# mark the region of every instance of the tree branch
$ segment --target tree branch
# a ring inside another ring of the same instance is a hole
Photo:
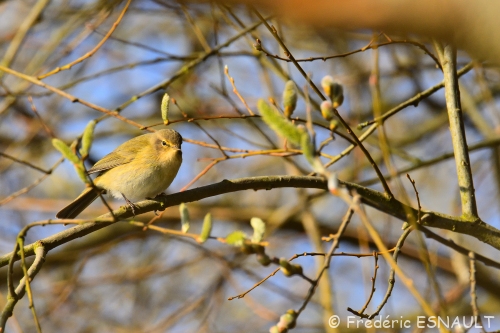
[[[478,218],[477,205],[476,207],[475,193],[468,151],[460,99],[460,93],[458,83],[456,60],[456,48],[448,44],[444,49],[442,55],[442,63],[445,87],[445,95],[450,125],[450,131],[452,140],[459,185],[462,208],[462,213],[465,217],[472,218]]]
[[[27,281],[25,275],[20,281],[18,286],[15,290],[15,295],[9,295],[8,299],[0,316],[0,332],[4,332],[6,323],[9,317],[13,315],[13,310],[18,301],[24,296],[26,289]],[[31,255],[35,254],[35,259],[34,261],[28,270],[27,273],[29,280],[32,280],[40,270],[45,260],[45,256],[47,252],[41,241],[38,241],[30,245],[32,249]]]
[[[210,197],[228,193],[246,190],[270,190],[276,188],[306,188],[327,190],[327,181],[320,177],[298,176],[261,176],[227,180],[181,192],[163,196],[155,200],[146,200],[136,203],[135,211],[137,215],[156,210],[161,210],[184,203],[197,201]],[[473,221],[460,217],[455,217],[435,212],[422,210],[422,222],[420,226],[433,227],[452,231],[463,234],[469,235],[495,248],[500,250],[500,230],[480,220]],[[339,185],[355,191],[361,198],[362,202],[380,211],[404,221],[408,220],[408,213],[417,216],[418,211],[393,198],[389,200],[383,193],[352,183],[339,181]],[[95,221],[79,225],[40,240],[47,251],[103,228],[111,224],[107,223],[112,216],[110,212],[99,217]],[[112,213],[119,221],[133,216],[131,209],[124,205]],[[23,247],[26,257],[34,255],[35,243]],[[13,252],[0,256],[0,267],[7,265]],[[476,259],[488,265],[494,265],[494,262],[487,258],[477,255]],[[449,246],[449,241],[440,237],[433,237],[431,233],[427,236]]]

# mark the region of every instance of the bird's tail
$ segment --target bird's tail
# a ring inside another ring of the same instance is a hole
[[[56,217],[62,219],[71,219],[77,216],[96,199],[103,190],[100,190],[92,187],[88,187],[72,202],[56,214]]]

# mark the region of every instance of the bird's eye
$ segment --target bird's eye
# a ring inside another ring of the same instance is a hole
[[[166,141],[164,140],[160,143],[165,147],[169,146],[168,145]]]

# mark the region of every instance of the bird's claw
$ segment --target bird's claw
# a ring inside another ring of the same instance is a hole
[[[122,194],[123,197],[126,202],[127,206],[131,208],[133,216],[135,217],[136,215],[135,208],[139,208],[137,206],[125,197],[126,196]]]

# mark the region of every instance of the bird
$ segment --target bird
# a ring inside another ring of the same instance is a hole
[[[181,135],[176,131],[171,129],[165,129],[138,136],[123,143],[110,153],[97,162],[88,170],[88,174],[99,173],[93,182],[94,186],[87,186],[76,199],[57,213],[56,217],[62,219],[72,219],[76,217],[100,195],[107,192],[116,198],[123,197],[135,216],[135,206],[131,200],[148,199],[155,197],[166,190],[175,178],[182,163],[182,156],[181,145],[183,140]]]

